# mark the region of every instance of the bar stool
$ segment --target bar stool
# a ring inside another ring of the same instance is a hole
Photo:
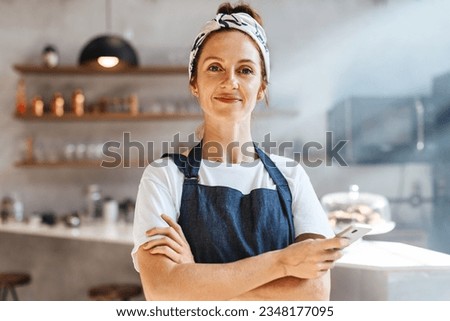
[[[90,299],[100,301],[114,301],[112,300],[126,301],[130,300],[130,298],[138,296],[143,293],[141,285],[133,284],[103,284],[89,289],[88,296],[89,294]]]
[[[18,301],[19,299],[15,289],[16,286],[20,286],[29,284],[31,280],[31,276],[27,273],[9,272],[0,273],[0,292],[1,296],[0,297],[3,302],[7,299],[8,291],[11,293],[12,299]]]

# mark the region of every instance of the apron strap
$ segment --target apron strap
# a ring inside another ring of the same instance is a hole
[[[295,230],[293,222],[292,205],[292,195],[288,183],[283,175],[270,158],[267,154],[266,154],[254,144],[257,153],[265,167],[265,168],[274,182],[277,188],[280,198],[280,202],[283,209],[283,213],[285,213],[289,227],[289,231],[290,233],[289,238],[291,243],[293,243],[295,239]]]
[[[180,171],[182,172],[186,179],[198,181],[198,174],[200,166],[202,153],[201,150],[202,142],[201,142],[193,148],[192,148],[187,157],[185,155],[174,153],[165,153],[162,158],[166,157],[170,157],[174,162],[177,166]]]
[[[288,183],[283,175],[274,163],[266,153],[264,153],[255,143],[255,149],[258,155],[265,167],[265,168],[274,182],[276,186],[283,188],[287,188],[287,194],[289,195],[288,199],[291,200],[291,195]]]

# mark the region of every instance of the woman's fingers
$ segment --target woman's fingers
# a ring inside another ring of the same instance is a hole
[[[321,243],[320,245],[325,249],[331,250],[334,249],[342,249],[346,247],[350,244],[349,240],[347,238],[335,237],[334,238],[317,240]]]
[[[171,248],[172,247],[166,246],[155,246],[157,247],[153,247],[150,251],[151,254],[160,254],[165,256],[171,260],[176,263],[182,263],[181,260],[182,256]]]
[[[177,263],[194,263],[194,260],[192,254],[189,249],[186,249],[182,247],[177,243],[171,239],[167,237],[163,237],[161,238],[149,241],[143,246],[143,250],[148,250],[152,254],[161,254],[166,256],[174,262]]]
[[[348,240],[343,238],[334,238],[332,239],[324,239],[318,241],[317,246],[321,249],[317,252],[317,255],[312,257],[319,262],[328,262],[328,261],[332,262],[336,261],[341,258],[343,254],[342,249],[348,246]]]
[[[183,240],[187,243],[187,241],[182,230],[181,226],[176,222],[169,216],[165,214],[162,214],[161,217],[164,221],[178,233]]]
[[[304,246],[302,250],[301,250],[304,254],[304,259],[309,262],[314,263],[329,261],[335,261],[342,257],[342,248],[345,248],[348,244],[348,240],[341,238],[334,238],[332,239],[326,239],[306,240],[301,242]]]
[[[178,233],[180,229],[181,231],[181,227],[169,216],[165,214],[161,214],[161,217],[170,227],[174,228]]]
[[[280,263],[283,264],[290,275],[302,278],[314,278],[321,275],[333,267],[336,260],[342,257],[342,249],[348,246],[348,240],[341,238],[334,238],[330,239],[309,239],[293,244],[282,251],[286,254]]]
[[[185,246],[189,246],[187,241],[182,230],[181,226],[173,220],[170,216],[163,214],[162,213],[161,217],[169,226],[169,228],[163,228],[165,227],[159,228],[154,228],[146,232],[147,236],[152,236],[160,234],[166,235],[172,238],[176,241],[181,245]]]
[[[341,258],[343,254],[341,249],[333,249],[331,250],[324,250],[320,256],[320,260],[323,261],[336,261]]]
[[[180,225],[177,224],[173,219],[163,213],[161,217],[170,227],[156,227],[146,232],[146,235],[150,237],[155,236],[159,237],[146,243],[143,247],[143,249],[148,250],[152,254],[161,254],[166,256],[173,261],[177,263],[194,263],[194,259],[189,245],[185,238]]]
[[[170,238],[176,242],[181,246],[182,246],[186,243],[185,242],[179,234],[171,227],[156,227],[152,229],[147,231],[146,234],[148,237],[159,235],[165,236]]]
[[[180,253],[182,252],[182,247],[176,242],[170,238],[168,237],[164,237],[156,239],[155,239],[148,242],[143,246],[143,249],[148,250],[149,250],[155,247],[164,245],[169,247],[173,249],[175,252]]]

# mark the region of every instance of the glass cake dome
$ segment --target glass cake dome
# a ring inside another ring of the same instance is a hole
[[[360,193],[358,185],[351,185],[348,192],[342,192],[327,194],[321,198],[321,203],[325,211],[328,215],[329,222],[336,233],[340,231],[352,223],[359,223],[371,225],[372,230],[368,235],[381,234],[386,233],[394,229],[395,224],[391,219],[390,207],[387,198],[381,195],[369,193]]]

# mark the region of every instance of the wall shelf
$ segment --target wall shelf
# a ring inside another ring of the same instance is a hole
[[[52,68],[38,65],[17,64],[13,66],[15,70],[23,74],[27,74],[58,75],[56,74],[64,75],[171,75],[169,74],[178,75],[187,74],[187,66],[172,66],[166,65],[156,66],[145,66],[133,68],[109,69],[96,69],[91,67],[75,66],[60,66]]]
[[[139,121],[162,120],[201,120],[203,116],[199,113],[175,112],[177,113],[140,113],[135,115],[128,113],[98,113],[86,114],[79,116],[69,113],[65,114],[62,116],[57,116],[53,114],[45,114],[41,116],[37,116],[32,114],[14,114],[15,118],[22,121],[49,122],[86,122],[109,121]],[[255,118],[266,117],[294,117],[298,114],[293,111],[282,110],[282,111],[273,110],[271,111],[255,112],[254,114]]]
[[[101,161],[70,161],[72,162],[64,161],[57,161],[53,162],[47,161],[38,162],[32,161],[17,161],[14,165],[19,168],[58,168],[62,167],[67,168],[67,167],[80,168],[97,168],[101,167]]]
[[[78,168],[83,169],[94,168],[115,169],[122,168],[126,169],[133,168],[140,168],[138,160],[123,161],[118,167],[111,167],[101,166],[102,162],[101,160],[82,160],[78,161],[53,161],[55,162],[47,161],[18,161],[13,165],[18,168],[35,169],[45,169],[68,168]],[[144,161],[144,167],[150,162]],[[104,160],[108,163],[110,161]],[[125,162],[127,166],[124,166]]]
[[[69,113],[59,117],[53,114],[45,114],[41,116],[37,116],[32,114],[23,114],[25,115],[15,114],[14,117],[20,120],[26,121],[47,122],[78,122],[101,121],[137,121],[160,120],[176,120],[199,119],[203,116],[198,113],[186,113],[178,112],[176,113],[141,113],[137,114],[123,113],[98,113],[86,114],[79,116]]]

